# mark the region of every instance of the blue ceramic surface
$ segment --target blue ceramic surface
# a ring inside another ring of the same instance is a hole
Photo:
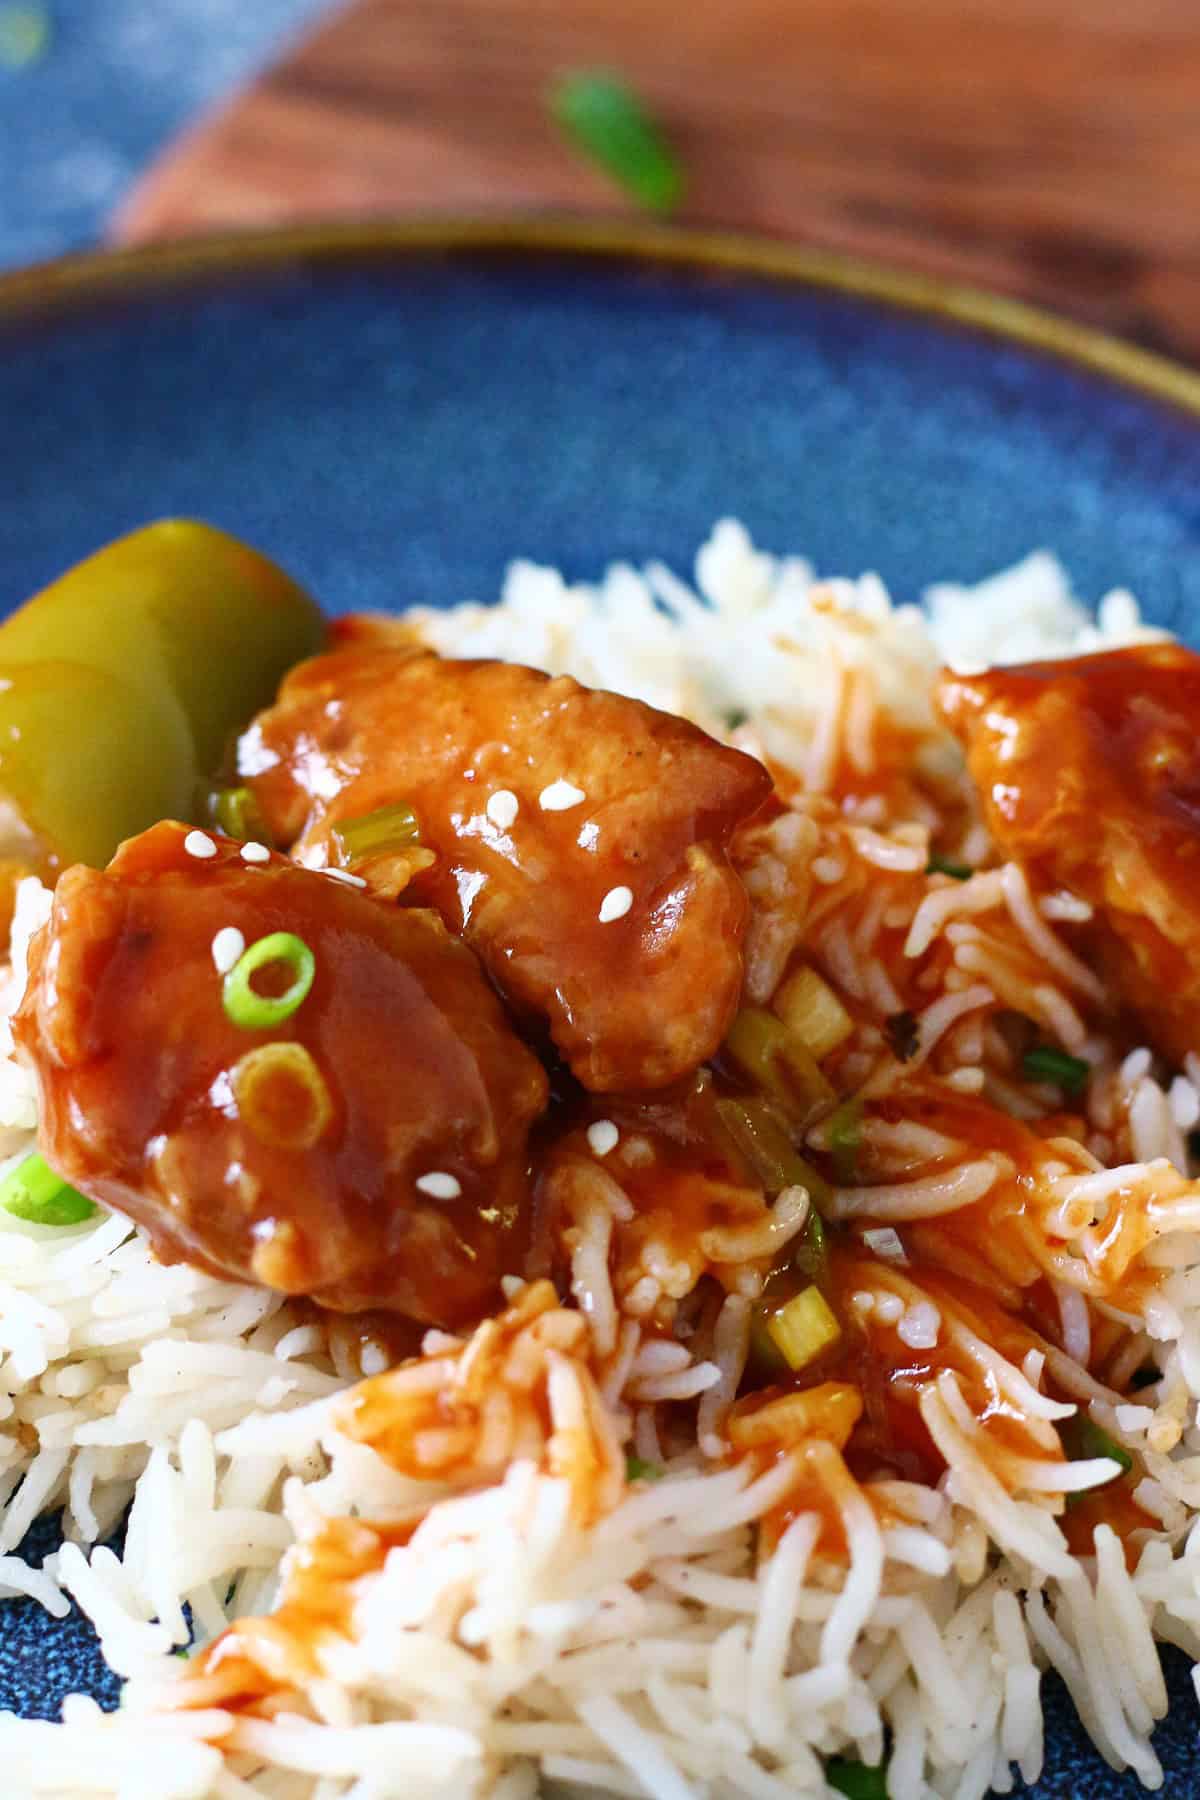
[[[1043,544],[1057,548],[1086,597],[1125,583],[1141,595],[1152,617],[1200,643],[1200,420],[1025,347],[831,291],[731,274],[557,255],[459,253],[306,259],[178,281],[171,290],[74,302],[41,322],[0,314],[0,602],[7,607],[101,542],[157,514],[195,513],[246,537],[286,563],[333,609],[493,597],[508,559],[524,554],[594,576],[608,559],[661,556],[683,570],[715,518],[733,511],[767,548],[804,550],[826,573],[878,569],[899,597],[912,597],[931,577],[978,577]],[[75,1685],[115,1698],[84,1624],[48,1625],[30,1603],[0,1608],[0,1705],[50,1717]],[[1051,1683],[1045,1800],[1141,1792],[1098,1763]],[[1200,1790],[1195,1701],[1182,1659],[1170,1658],[1174,1716],[1158,1735],[1171,1795]]]

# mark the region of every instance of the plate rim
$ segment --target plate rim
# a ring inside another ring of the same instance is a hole
[[[299,264],[317,266],[479,254],[521,259],[557,257],[617,267],[623,262],[643,263],[698,275],[740,274],[773,284],[840,294],[1041,353],[1125,390],[1166,403],[1200,423],[1200,374],[1179,361],[1017,298],[921,272],[764,235],[624,219],[551,215],[474,214],[358,219],[219,231],[135,246],[97,247],[0,274],[0,324],[41,323],[91,304],[166,294],[223,274],[261,274]]]

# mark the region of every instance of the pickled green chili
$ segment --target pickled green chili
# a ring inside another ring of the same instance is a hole
[[[0,855],[15,857],[47,875],[77,861],[103,866],[120,842],[163,818],[203,818],[196,801],[203,781],[221,766],[232,736],[273,699],[284,672],[321,645],[325,625],[314,602],[273,563],[223,532],[192,521],[168,520],[147,527],[101,549],[23,605],[0,625]],[[86,720],[86,731],[63,726]]]

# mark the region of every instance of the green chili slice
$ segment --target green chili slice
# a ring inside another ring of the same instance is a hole
[[[653,1481],[661,1479],[663,1472],[661,1468],[633,1454],[626,1456],[626,1476],[628,1482],[644,1481]]]
[[[365,857],[398,851],[419,842],[419,822],[412,807],[400,801],[355,818],[336,821],[333,827],[333,835],[344,862],[352,863]]]
[[[96,1212],[95,1204],[58,1176],[37,1152],[27,1157],[0,1182],[0,1206],[17,1218],[44,1226],[63,1227],[81,1223]]]
[[[290,932],[276,932],[263,937],[250,945],[224,977],[222,998],[225,1012],[234,1025],[246,1030],[268,1029],[285,1021],[297,1011],[312,987],[316,964],[312,951],[302,939]],[[272,963],[281,963],[293,970],[293,980],[283,992],[274,996],[259,994],[252,985],[252,976]]]
[[[1026,1052],[1022,1060],[1023,1072],[1030,1080],[1054,1082],[1071,1095],[1079,1095],[1090,1076],[1090,1065],[1085,1061],[1049,1045],[1039,1045]]]
[[[565,74],[554,86],[548,99],[553,117],[578,148],[599,165],[642,206],[656,212],[669,212],[679,203],[685,186],[682,168],[659,127],[629,86],[617,75],[603,71],[581,71]]]

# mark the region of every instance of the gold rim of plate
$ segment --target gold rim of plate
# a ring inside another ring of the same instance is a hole
[[[394,260],[408,256],[470,253],[572,257],[604,263],[641,262],[702,274],[725,271],[774,283],[833,291],[949,323],[1052,356],[1200,417],[1200,374],[1171,359],[1019,300],[945,280],[828,251],[739,233],[614,220],[561,217],[444,217],[321,223],[254,231],[231,231],[130,248],[90,250],[0,276],[0,323],[51,317],[92,303],[148,296],[238,273],[255,274],[301,265]]]

